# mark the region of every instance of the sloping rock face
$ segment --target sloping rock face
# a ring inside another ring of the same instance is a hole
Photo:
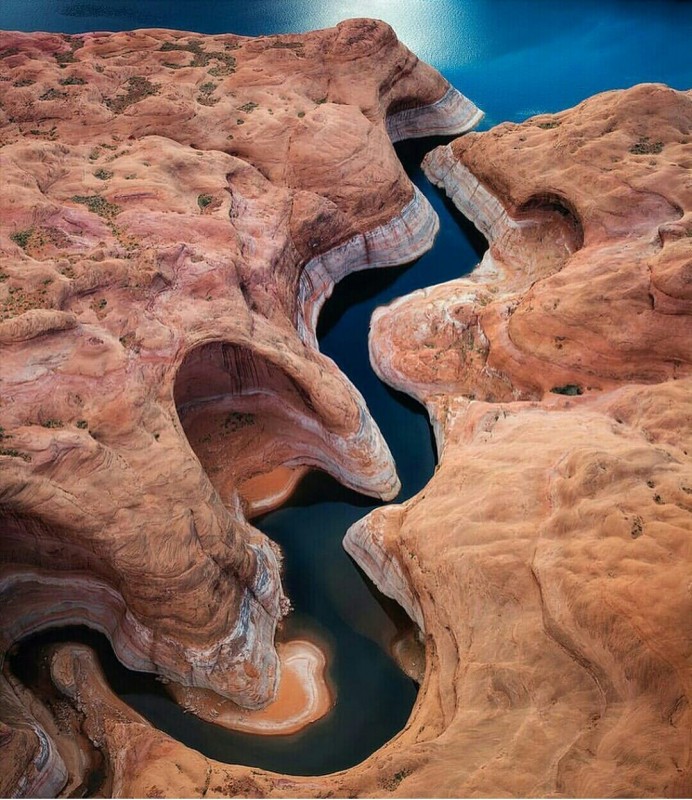
[[[323,778],[287,778],[254,769],[219,765],[171,741],[119,707],[96,669],[77,669],[88,654],[64,648],[52,668],[67,694],[101,710],[85,714],[113,769],[115,792],[122,795],[315,796],[325,793],[355,796],[689,796],[692,785],[690,760],[692,649],[690,576],[692,519],[690,327],[688,280],[692,255],[692,198],[688,181],[692,97],[657,85],[595,96],[570,111],[472,135],[428,155],[426,168],[489,237],[489,253],[472,276],[411,295],[377,312],[371,334],[372,361],[385,380],[425,401],[435,424],[441,464],[427,487],[407,503],[378,510],[350,528],[345,544],[381,588],[404,605],[426,633],[426,675],[407,729],[358,768]]]
[[[318,466],[359,491],[391,499],[399,487],[391,455],[357,390],[315,346],[315,316],[337,279],[355,269],[407,262],[429,248],[438,227],[435,213],[410,184],[391,147],[390,137],[462,132],[477,122],[479,111],[397,41],[390,27],[362,19],[308,35],[250,39],[229,35],[209,37],[162,30],[76,36],[0,33],[0,221],[0,592],[3,602],[0,653],[21,637],[50,625],[84,623],[106,632],[123,663],[188,685],[209,688],[248,709],[264,705],[275,695],[279,667],[273,642],[276,623],[289,607],[280,584],[280,553],[246,518],[277,503],[295,482],[295,471]],[[3,793],[52,794],[65,783],[65,765],[15,683],[3,678],[2,736]]]
[[[606,390],[627,383],[654,383],[685,376],[690,356],[689,317],[691,309],[689,235],[690,224],[690,94],[654,85],[643,85],[626,92],[600,95],[563,114],[537,117],[521,125],[501,125],[486,134],[464,137],[427,155],[423,166],[429,178],[444,189],[489,241],[489,251],[471,279],[424,291],[426,299],[401,301],[408,309],[377,323],[379,331],[388,326],[390,338],[404,340],[392,326],[417,332],[409,347],[387,355],[378,334],[371,339],[376,367],[397,385],[406,386],[408,373],[416,373],[416,395],[423,399],[447,391],[486,400],[538,398],[555,387],[572,383],[585,390]],[[445,303],[449,318],[414,317],[409,309],[437,305]]]
[[[371,577],[423,622],[428,639],[428,672],[420,718],[434,720],[443,732],[430,744],[429,763],[406,782],[407,793],[425,792],[426,778],[441,795],[687,796],[692,788],[690,757],[692,672],[691,573],[692,493],[690,393],[692,389],[692,186],[690,182],[692,95],[654,84],[592,97],[574,109],[464,137],[427,155],[423,167],[488,238],[489,251],[470,277],[412,294],[375,313],[370,339],[373,364],[385,381],[424,401],[435,424],[440,466],[427,487],[407,504],[377,511],[348,531],[347,549],[366,556]]]

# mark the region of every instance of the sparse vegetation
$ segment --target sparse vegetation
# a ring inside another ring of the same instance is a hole
[[[553,387],[550,391],[553,393],[569,396],[575,396],[583,394],[583,389],[579,385],[573,384],[564,384],[566,385]]]
[[[636,539],[642,535],[643,531],[643,522],[640,516],[635,516],[632,524],[631,531],[631,536]]]
[[[87,81],[81,77],[75,76],[70,76],[59,81],[60,85],[64,86],[77,85],[86,85]]]
[[[26,249],[29,241],[33,233],[33,228],[29,228],[21,231],[16,232],[10,235],[10,238],[12,241],[23,249]]]
[[[229,75],[235,72],[235,66],[228,64],[224,64],[222,65],[218,65],[213,67],[208,70],[208,74],[213,77],[224,77]],[[235,59],[234,62],[235,65]]]
[[[304,111],[300,111],[297,113],[297,117],[299,118],[303,118],[305,116],[305,112]]]
[[[191,46],[184,44],[179,44],[176,42],[167,41],[162,43],[161,47],[159,49],[160,52],[181,51],[187,51],[191,50]]]
[[[304,44],[300,42],[285,42],[279,41],[272,44],[271,47],[275,49],[282,49],[301,50],[304,48]]]
[[[382,782],[383,787],[389,791],[394,791],[405,778],[412,774],[412,769],[404,768],[394,773],[390,778],[386,779]]]
[[[106,219],[111,219],[117,215],[121,210],[119,206],[110,202],[100,195],[84,196],[76,195],[71,198],[72,201],[86,206],[90,212],[94,213]]]
[[[197,200],[198,205],[202,211],[211,204],[213,200],[213,196],[209,194],[199,194]]]
[[[32,79],[28,78],[23,79],[19,79],[14,81],[12,85],[16,88],[20,88],[30,86],[36,82]]]
[[[127,107],[144,99],[144,98],[158,94],[160,86],[151,82],[147,78],[140,76],[134,76],[128,79],[125,90],[125,93],[105,100],[105,104],[113,113],[118,114],[123,112]]]
[[[83,41],[73,38],[69,36],[65,36],[64,39],[69,45],[70,49],[65,52],[55,53],[54,58],[61,68],[65,68],[67,64],[76,62],[75,52],[83,46]]]
[[[231,74],[235,71],[236,59],[227,52],[221,51],[205,51],[202,46],[201,42],[193,39],[187,42],[164,42],[160,48],[160,52],[167,52],[180,51],[192,53],[192,61],[186,66],[193,67],[207,67],[214,60],[221,62],[208,71],[210,75],[217,77]],[[166,66],[170,66],[170,62],[166,62]],[[177,64],[175,68],[179,68]]]
[[[200,93],[197,98],[197,100],[200,104],[209,106],[214,105],[219,102],[220,97],[213,97],[212,95],[217,87],[217,84],[210,82],[204,82],[199,88]]]
[[[113,177],[114,173],[102,168],[93,173],[95,177],[101,180],[107,180]]]
[[[50,141],[54,141],[57,137],[57,126],[52,126],[50,130],[44,131],[37,129],[32,129],[28,132],[33,135],[38,136],[44,137]]]
[[[80,429],[86,429],[88,428],[88,424],[86,420],[82,419],[76,421],[76,427]]]
[[[223,423],[223,428],[226,433],[231,433],[253,424],[255,420],[255,416],[250,413],[231,411],[226,417]]]
[[[630,153],[638,155],[646,155],[659,154],[662,152],[664,145],[662,141],[651,142],[649,136],[643,136],[634,145],[629,148]]]
[[[67,97],[67,93],[60,91],[54,88],[50,88],[42,95],[38,98],[43,101],[58,99]]]
[[[46,288],[42,289],[36,292],[26,293],[22,287],[18,286],[10,286],[7,289],[0,308],[0,321],[12,318],[33,309],[46,307]]]
[[[0,456],[4,456],[15,457],[20,458],[26,462],[28,462],[31,460],[30,456],[17,450],[18,449],[10,448],[0,447]]]
[[[537,123],[537,126],[542,129],[553,129],[559,127],[560,123],[556,121],[546,121],[548,122]]]
[[[120,343],[124,348],[139,352],[139,347],[137,341],[136,336],[134,332],[129,332],[118,338]]]
[[[238,108],[239,111],[247,113],[251,113],[253,111],[258,108],[258,104],[252,101],[249,101]]]
[[[63,424],[62,420],[54,418],[45,420],[41,423],[43,427],[51,429],[62,428]]]

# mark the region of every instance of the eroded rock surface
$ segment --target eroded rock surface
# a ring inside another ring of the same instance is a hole
[[[383,796],[689,796],[692,671],[690,399],[692,195],[689,158],[692,98],[663,86],[645,86],[592,98],[575,109],[467,137],[429,155],[425,169],[489,238],[489,252],[472,276],[414,294],[377,313],[371,335],[372,361],[384,380],[424,401],[434,421],[441,465],[427,487],[409,502],[376,511],[349,530],[345,544],[382,589],[402,603],[426,634],[426,676],[406,730],[360,766],[334,776],[297,778],[215,763],[152,728],[111,694],[90,651],[67,644],[47,656],[47,672],[66,705],[64,724],[84,733],[77,752],[68,753],[61,738],[49,753],[27,734],[46,704],[6,680],[2,688],[13,700],[2,740],[34,761],[34,786],[59,774],[43,764],[89,764],[95,745],[109,775],[105,790],[119,796],[316,796],[321,794]],[[188,215],[211,225],[183,256],[165,288],[147,289],[147,326],[123,356],[112,339],[127,335],[119,316],[134,305],[92,293],[90,302],[25,313],[5,329],[12,375],[26,374],[41,404],[63,402],[47,378],[76,363],[80,386],[91,373],[98,388],[72,415],[46,404],[45,419],[12,419],[10,447],[32,459],[10,456],[13,537],[14,581],[29,588],[55,571],[30,555],[30,537],[53,541],[52,561],[71,540],[65,519],[89,521],[68,485],[53,489],[54,475],[83,466],[117,525],[162,488],[146,471],[138,437],[148,436],[147,451],[164,445],[166,464],[182,465],[209,519],[227,521],[194,540],[201,551],[224,543],[233,555],[233,575],[256,575],[250,544],[272,564],[271,551],[240,518],[241,499],[216,494],[185,443],[175,412],[174,393],[184,419],[208,398],[197,393],[199,384],[255,353],[248,378],[223,390],[240,404],[209,411],[230,416],[234,435],[250,423],[243,402],[261,383],[266,446],[273,440],[272,392],[286,392],[289,415],[317,420],[322,428],[310,450],[353,458],[341,479],[389,497],[386,451],[371,423],[359,456],[349,423],[359,398],[309,344],[321,298],[280,261],[265,257],[250,290],[239,288],[248,322],[243,336],[203,332],[228,323],[214,286],[236,239],[229,234],[214,263],[214,201],[192,215],[201,167],[168,191],[184,205],[174,220],[149,220],[148,236],[183,227]],[[247,198],[232,227],[263,208],[262,226],[293,213],[276,196],[262,205],[265,193],[296,190],[232,161]],[[96,216],[71,207],[68,187],[59,206],[78,216],[78,239],[104,256],[90,261],[89,275],[111,274],[116,233]],[[80,550],[80,573],[98,574],[88,585],[103,607],[117,607],[115,568],[91,547]],[[106,403],[110,391],[154,382],[143,374],[160,376],[155,406],[139,401],[139,427]],[[192,313],[191,289],[173,305],[180,327],[156,328],[161,299],[188,274],[201,282],[206,312]],[[82,438],[116,470],[142,459],[127,504],[85,456]],[[33,233],[8,254],[31,274],[47,261],[32,255]],[[336,382],[324,394],[347,399],[331,416],[309,376]],[[348,220],[361,211],[310,184],[312,209],[326,196]],[[63,422],[89,417],[90,438],[76,425],[46,426],[60,411]],[[19,503],[30,492],[42,518],[29,520]],[[34,177],[22,178],[7,198],[35,189]],[[413,198],[394,193],[390,220]],[[8,404],[3,386],[3,416],[17,414],[28,402]],[[275,286],[275,275],[293,275],[293,293]],[[189,48],[163,51],[173,59],[198,59]],[[42,338],[39,358],[29,359],[35,330]],[[238,264],[262,247],[249,238]],[[166,531],[176,530],[179,553],[182,525],[173,514]],[[335,222],[335,245],[353,233]],[[295,47],[279,47],[280,56],[300,58]],[[195,164],[230,155],[194,155]],[[385,212],[368,218],[373,225],[385,225]],[[152,536],[164,537],[151,512]],[[384,130],[380,108],[373,130]],[[164,489],[180,498],[181,485]],[[242,471],[228,485],[242,485]],[[355,194],[367,197],[368,181]]]
[[[111,720],[100,739],[118,794],[336,796],[690,796],[692,615],[689,574],[692,494],[690,395],[690,321],[685,289],[691,254],[689,164],[690,96],[657,85],[595,97],[572,110],[475,135],[429,156],[426,167],[489,236],[489,254],[473,275],[402,299],[377,313],[370,338],[374,363],[385,380],[425,401],[434,421],[441,455],[439,468],[427,487],[405,504],[379,509],[351,528],[345,544],[383,590],[401,602],[426,633],[426,674],[412,718],[403,732],[357,768],[322,778],[279,777],[256,769],[219,765],[181,746],[130,715],[117,717],[119,706],[94,666],[63,685],[78,687],[83,702],[98,703],[99,713],[86,712],[88,721]],[[519,144],[529,143],[521,162],[523,194],[511,201]],[[63,674],[71,674],[86,655],[68,648],[61,653]],[[538,191],[551,194],[550,205],[520,207]],[[656,293],[665,273],[666,302]]]
[[[391,138],[463,131],[477,122],[479,111],[405,48],[385,24],[361,19],[313,34],[253,39],[155,30],[76,36],[0,33],[0,221],[0,521],[1,653],[20,637],[50,625],[84,623],[106,632],[123,663],[188,685],[211,689],[250,709],[264,705],[275,695],[279,666],[273,642],[276,624],[289,607],[280,584],[280,554],[245,518],[280,501],[306,466],[326,469],[347,485],[377,497],[393,498],[399,486],[391,456],[359,393],[314,343],[316,314],[336,281],[351,270],[407,262],[430,247],[438,225],[435,213],[409,182],[391,147]],[[54,793],[65,781],[67,767],[8,676],[3,681],[2,754],[18,768],[2,772],[0,787],[26,794]],[[117,778],[111,791],[128,791]]]
[[[376,312],[371,333],[371,359],[384,380],[424,401],[434,423],[440,454],[440,466],[426,488],[408,503],[376,511],[349,531],[346,544],[385,592],[409,605],[411,617],[422,620],[428,639],[428,670],[421,706],[410,725],[439,726],[429,742],[426,761],[406,782],[405,791],[415,796],[433,784],[435,795],[686,796],[692,787],[690,758],[692,675],[692,462],[692,329],[689,284],[692,273],[691,95],[654,84],[592,97],[574,109],[464,137],[427,155],[423,167],[488,238],[489,249],[480,266],[469,277],[418,292]]]

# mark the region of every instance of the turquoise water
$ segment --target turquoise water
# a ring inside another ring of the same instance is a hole
[[[350,16],[375,16],[390,22],[403,40],[488,113],[482,127],[570,106],[594,93],[643,81],[663,81],[679,89],[692,86],[689,34],[692,29],[692,2],[505,0],[321,0],[255,0],[244,2],[165,0],[96,2],[60,0],[5,0],[0,10],[0,28],[75,32],[143,27],[169,27],[209,33],[227,31],[252,35],[308,30],[331,25]],[[416,689],[386,654],[386,644],[395,629],[389,611],[342,549],[341,540],[348,526],[375,506],[370,501],[344,489],[323,475],[311,475],[285,507],[255,522],[286,551],[286,585],[297,611],[291,624],[293,630],[310,629],[329,641],[332,651],[330,675],[338,693],[338,704],[329,716],[298,736],[267,738],[235,735],[182,714],[149,678],[139,678],[119,668],[100,644],[112,683],[120,694],[161,728],[213,758],[299,774],[316,774],[344,768],[360,761],[403,727],[415,701]],[[423,154],[438,141],[402,143],[396,148],[409,174],[440,215],[441,229],[433,250],[409,267],[352,275],[342,283],[324,309],[318,331],[321,349],[336,361],[363,394],[394,454],[402,482],[401,501],[418,491],[433,473],[435,458],[428,420],[416,404],[381,385],[368,365],[367,332],[372,309],[410,291],[464,274],[478,261],[484,243],[422,176],[418,167]]]
[[[0,29],[45,30],[73,33],[95,30],[117,30],[144,27],[168,27],[209,33],[228,32],[250,35],[305,31],[330,26],[349,17],[376,17],[389,22],[409,47],[435,67],[486,110],[490,125],[503,120],[520,120],[533,113],[554,111],[567,107],[594,93],[646,81],[661,81],[680,89],[692,87],[692,59],[690,55],[692,4],[686,0],[451,0],[209,0],[109,0],[4,0],[0,7]]]

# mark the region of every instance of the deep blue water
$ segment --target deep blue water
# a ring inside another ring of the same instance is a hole
[[[692,28],[692,2],[684,0],[209,0],[5,0],[0,5],[0,29],[61,31],[67,33],[147,27],[167,27],[208,33],[229,32],[250,35],[296,32],[331,26],[348,17],[377,17],[390,23],[407,46],[435,67],[488,113],[487,124],[522,119],[533,113],[558,111],[597,92],[645,81],[663,81],[678,89],[692,87],[692,59],[690,55],[690,32]]]
[[[692,3],[681,0],[589,0],[554,2],[547,0],[351,0],[216,0],[202,4],[197,0],[115,0],[111,3],[74,0],[5,0],[0,8],[0,28],[76,32],[147,27],[169,27],[209,33],[226,31],[249,35],[302,31],[328,26],[348,17],[373,16],[390,22],[403,40],[488,113],[482,127],[568,107],[597,92],[645,81],[661,81],[680,89],[692,86],[692,60],[689,53]],[[214,758],[301,774],[319,774],[356,764],[403,727],[415,700],[415,687],[393,664],[384,648],[395,627],[383,605],[340,546],[347,527],[375,506],[319,474],[311,475],[285,507],[255,522],[286,551],[286,586],[298,612],[288,628],[313,630],[332,645],[331,677],[340,699],[331,715],[297,737],[268,738],[234,735],[181,714],[147,678],[137,690],[111,662],[109,675],[119,692],[157,725]],[[398,145],[398,151],[411,177],[436,208],[442,227],[432,251],[408,267],[349,276],[326,305],[318,329],[321,349],[334,359],[362,392],[395,457],[403,486],[399,501],[408,498],[426,483],[434,469],[435,457],[428,423],[420,408],[382,385],[369,367],[367,349],[368,322],[375,307],[415,289],[465,274],[478,260],[483,244],[424,178],[417,167],[424,152],[437,142],[428,141]]]

